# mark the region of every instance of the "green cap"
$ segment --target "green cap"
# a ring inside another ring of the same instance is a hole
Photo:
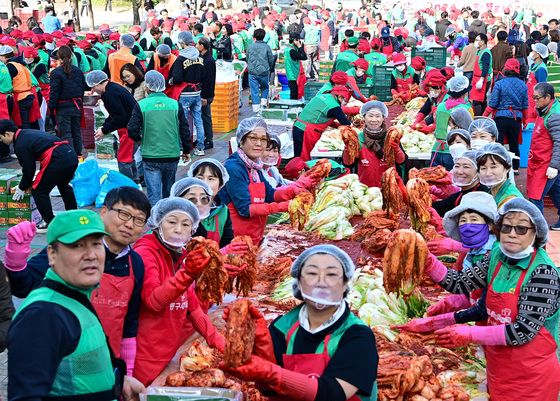
[[[348,45],[357,45],[359,44],[359,40],[358,38],[353,36],[353,37],[348,38],[347,41]]]
[[[57,241],[66,244],[72,244],[89,235],[96,234],[109,235],[105,230],[104,224],[100,216],[94,211],[82,209],[63,212],[55,216],[48,226],[47,235],[47,242],[49,245]]]

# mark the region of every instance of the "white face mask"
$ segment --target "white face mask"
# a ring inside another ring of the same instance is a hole
[[[531,255],[534,251],[534,247],[531,245],[524,249],[524,250],[514,253],[512,253],[504,249],[503,245],[500,241],[499,245],[500,249],[504,255],[508,257],[509,258],[518,260],[523,259]]]
[[[303,298],[307,301],[312,302],[317,310],[323,310],[331,306],[338,306],[342,302],[343,298],[337,299],[339,300],[331,299],[334,297],[331,291],[327,289],[323,288],[313,288],[312,293],[308,294],[304,293],[299,283],[298,286]]]
[[[190,240],[192,236],[190,235],[179,235],[166,239],[164,236],[163,230],[161,228],[158,230],[161,241],[165,244],[171,247],[176,248],[182,248],[186,246],[186,245]]]
[[[449,149],[450,153],[453,159],[454,159],[461,155],[467,150],[467,146],[465,144],[461,143],[455,143],[451,145],[450,144]]]
[[[440,92],[435,90],[430,90],[428,96],[433,99],[437,98],[440,94]]]
[[[480,183],[490,188],[494,188],[494,187],[498,186],[507,180],[508,176],[508,172],[506,169],[503,176],[500,180],[496,181],[486,181],[486,179],[481,176],[480,177]],[[491,177],[487,180],[492,180],[493,178]]]
[[[280,157],[267,157],[261,159],[264,165],[269,166],[276,166],[278,162],[279,158]]]
[[[360,70],[356,70],[356,76],[358,77],[362,77],[365,73],[365,72]]]
[[[485,145],[489,143],[490,143],[490,141],[482,139],[472,139],[471,142],[471,149],[475,150],[479,150]]]
[[[396,66],[396,68],[399,72],[403,72],[406,68],[406,66],[404,65],[400,65]]]

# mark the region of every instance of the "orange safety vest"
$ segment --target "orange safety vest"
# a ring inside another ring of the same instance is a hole
[[[10,62],[17,70],[17,75],[12,79],[13,91],[17,100],[24,99],[30,95],[31,95],[32,82],[29,70],[19,63],[15,62]]]
[[[171,54],[167,63],[164,67],[161,67],[161,61],[157,53],[155,51],[153,55],[154,61],[154,70],[158,71],[159,72],[164,76],[166,81],[168,80],[170,71],[172,66],[176,60],[177,56],[173,54]]]
[[[108,56],[108,63],[110,74],[110,80],[121,85],[124,85],[124,83],[121,79],[120,74],[122,68],[125,64],[130,63],[134,65],[137,57],[132,54],[130,49],[126,48],[121,48],[121,49],[113,53]]]

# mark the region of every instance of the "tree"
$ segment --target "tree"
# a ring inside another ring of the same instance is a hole
[[[92,2],[91,0],[87,0],[88,19],[89,21],[89,30],[91,31],[95,30],[95,26],[93,10]]]
[[[76,32],[81,31],[80,19],[79,12],[80,8],[79,7],[78,0],[72,0],[72,6],[74,9],[74,20],[75,30]]]
[[[140,23],[140,15],[139,11],[141,7],[142,3],[142,0],[131,0],[132,4],[133,14],[133,25],[139,25]]]

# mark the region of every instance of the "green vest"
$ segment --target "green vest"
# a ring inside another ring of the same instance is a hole
[[[432,151],[433,152],[443,153],[448,154],[449,152],[447,141],[448,126],[449,120],[451,113],[455,108],[462,107],[468,109],[472,108],[470,102],[465,103],[458,105],[451,109],[447,109],[446,105],[446,101],[448,97],[447,95],[438,106],[436,110],[436,124],[435,135],[436,141],[433,146]],[[444,145],[443,151],[442,149],[440,140]]]
[[[246,58],[245,53],[245,48],[243,40],[239,33],[235,33],[235,34],[231,36],[232,42],[232,47],[234,54],[238,56],[237,57],[238,60],[242,60]]]
[[[492,59],[492,55],[489,49],[487,48],[477,51],[477,56],[480,70],[482,71],[482,56],[484,53],[488,53],[490,57],[490,66],[488,71],[487,80],[489,83],[492,79],[493,73],[492,65],[493,65]]]
[[[81,58],[80,65],[78,65],[77,58],[74,54],[72,57],[72,64],[80,68],[80,70],[84,73],[91,71],[91,66],[88,59],[82,49],[75,47],[73,50],[74,53],[76,53],[80,54]]]
[[[351,312],[341,326],[332,333],[329,342],[328,340],[327,351],[331,359],[338,348],[339,343],[346,330],[355,325],[367,326],[363,321]],[[299,319],[299,313],[303,304],[296,307],[281,317],[275,322],[273,324],[279,331],[283,333],[286,338],[290,330]],[[375,381],[372,385],[371,397],[357,395],[361,400],[376,401],[378,394],[377,382]],[[286,355],[292,355],[296,334],[299,329],[299,326],[292,335],[287,345]],[[320,354],[324,352],[324,342],[321,342],[315,352],[316,354]]]
[[[48,397],[68,397],[111,390],[115,384],[115,377],[113,371],[111,359],[104,331],[99,320],[95,315],[79,302],[46,287],[41,287],[32,291],[15,313],[14,318],[23,310],[31,304],[37,302],[48,302],[60,305],[74,314],[79,321],[82,332],[77,346],[73,353],[63,358],[59,365]],[[45,278],[67,285],[52,269],[48,269]],[[91,291],[82,290],[69,286],[69,287],[91,297]]]
[[[106,56],[107,56],[107,52],[108,50],[106,46],[104,46],[104,44],[100,42],[98,42],[94,44],[93,47],[102,53]]]
[[[91,70],[102,70],[104,66],[101,66],[100,59],[89,55],[86,55],[86,56],[91,67]],[[96,53],[99,54],[99,52]]]
[[[94,47],[93,46],[93,50],[97,53],[98,57],[98,60],[97,58],[101,70],[104,69],[107,62],[107,56],[106,51],[104,52],[99,49],[100,48]]]
[[[547,130],[550,129],[548,122],[549,118],[554,114],[560,114],[560,102],[557,101],[559,100],[554,100],[552,105],[547,113],[544,118],[544,125]]]
[[[229,212],[229,211],[226,205],[219,205],[211,211],[208,217],[201,221],[204,228],[209,232],[213,232],[217,231],[221,239],[225,225]],[[216,216],[218,221],[218,227],[216,227]]]
[[[335,61],[333,72],[340,71],[344,72],[351,68],[351,64],[359,58],[355,52],[351,50],[345,50],[338,55]]]
[[[0,61],[0,93],[7,94],[12,93],[13,91],[12,79],[10,75],[9,71],[7,67],[4,63]]]
[[[384,54],[376,52],[372,52],[364,55],[364,59],[369,62],[369,66],[367,71],[366,74],[370,76],[374,76],[374,66],[381,65],[383,65],[387,63],[387,58]]]
[[[492,249],[487,277],[488,285],[497,267],[498,262],[502,260],[502,265],[494,280],[492,287],[495,292],[502,293],[512,293],[515,289],[523,269],[528,269],[522,285],[525,285],[536,268],[540,265],[547,265],[552,267],[558,269],[543,248],[538,249],[533,263],[529,266],[532,255],[525,258],[518,262],[517,266],[511,266],[506,263],[506,258],[500,250],[498,241],[496,241]],[[545,320],[544,326],[551,334],[555,340],[558,347],[559,344],[558,328],[560,313],[560,309]]]
[[[238,34],[241,38],[243,41],[243,47],[245,52],[253,42],[252,38],[246,30],[241,30]]]
[[[269,30],[271,31],[267,31],[266,36],[264,41],[269,45],[272,51],[278,50],[279,48],[279,39],[278,34],[273,30]]]
[[[324,94],[313,97],[308,104],[304,107],[299,116],[299,119],[295,122],[294,126],[299,128],[304,131],[307,123],[316,124],[322,124],[331,119],[327,115],[328,111],[336,107],[340,107],[340,105],[336,99],[329,93]]]
[[[395,68],[392,72],[392,76],[396,79],[407,79],[413,77],[415,74],[414,68],[413,70],[412,67],[408,66],[406,69],[404,74],[402,74]]]
[[[142,156],[145,158],[175,158],[180,156],[181,152],[181,146],[180,142],[178,112],[180,107],[178,102],[162,93],[150,93],[146,98],[142,99],[139,103],[143,118],[143,133],[141,147]]]
[[[40,60],[40,62],[44,63],[47,67],[47,71],[49,70],[48,66],[49,66],[50,55],[44,50],[42,49],[38,49],[38,53]]]
[[[213,48],[212,49],[212,53],[214,60],[217,60],[218,54],[217,50]],[[218,42],[222,39],[223,35],[221,32],[219,34],[215,36],[215,41]]]
[[[32,87],[38,88],[36,89],[40,91],[39,84],[38,80],[33,73],[31,68],[28,67],[30,66],[26,66],[30,73],[30,76]]]
[[[200,33],[200,34],[195,35],[193,39],[195,44],[198,44],[198,41],[199,39],[204,37],[204,34]]]
[[[329,92],[333,89],[333,85],[330,81],[328,82],[327,82],[321,87],[317,93],[317,95],[323,94]]]
[[[284,58],[285,72],[288,80],[293,81],[297,80],[300,72],[300,60],[293,60],[290,55],[290,50],[295,50],[295,46],[291,44],[287,44],[284,49]]]
[[[510,180],[506,178],[504,182],[496,191],[492,188],[491,192],[497,205],[498,209],[505,203],[512,198],[523,198],[522,194],[517,188]]]
[[[139,61],[144,61],[147,59],[147,55],[137,41],[134,44],[134,49],[135,47],[138,51],[138,54],[134,55],[138,58]]]
[[[319,44],[320,38],[320,29],[313,25],[308,25],[304,27],[305,36],[304,41],[304,45],[312,45],[316,46]]]

